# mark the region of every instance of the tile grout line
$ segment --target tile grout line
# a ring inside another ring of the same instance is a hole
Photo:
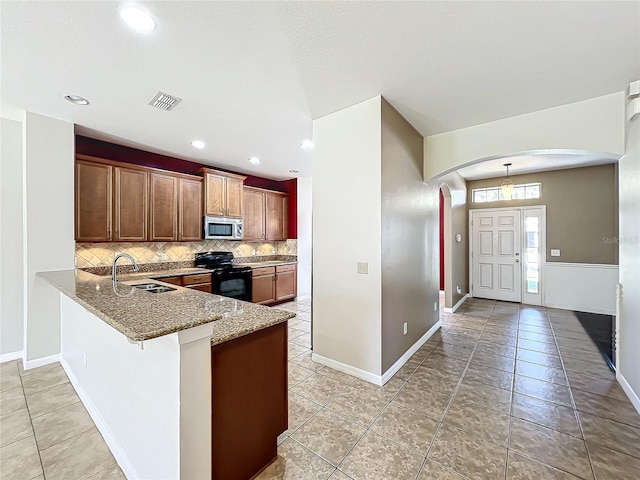
[[[26,392],[24,390],[23,378],[20,374],[19,369],[18,362],[16,362],[16,367],[18,370],[19,377],[22,390],[25,401],[25,405],[29,416],[29,420],[33,434],[34,441],[38,455],[40,463],[43,479],[47,480],[46,479],[46,475],[42,459],[41,452],[35,432],[35,429],[33,423],[33,419],[27,398]]]

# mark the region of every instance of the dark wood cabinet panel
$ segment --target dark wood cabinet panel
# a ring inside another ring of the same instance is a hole
[[[287,322],[273,326],[212,347],[211,353],[212,407],[212,478],[216,480],[229,480],[250,479],[277,457],[277,437],[288,428],[287,355]]]
[[[183,241],[197,241],[202,239],[202,181],[185,179],[181,178],[180,183],[179,214],[178,212],[179,224],[180,222],[178,240]]]
[[[148,212],[148,173],[140,170],[114,167],[114,241],[146,241],[148,237],[147,232],[148,222],[147,218]]]
[[[265,217],[266,225],[265,230],[266,236],[266,240],[286,240],[287,234],[287,201],[286,194],[282,194],[275,192],[269,192],[265,194],[265,202],[266,208]]]
[[[209,293],[211,293],[212,287],[211,282],[206,284],[186,285],[186,288],[191,288],[189,289],[197,290]]]
[[[157,279],[165,283],[173,284],[175,285],[182,286],[182,277],[178,276],[174,276],[176,277],[167,277]]]
[[[219,216],[243,218],[243,184],[246,177],[210,169],[204,168],[198,171],[203,174],[204,180],[204,214],[208,216]]]
[[[225,216],[243,218],[243,187],[244,179],[241,179],[233,177],[226,177],[226,192],[227,212]]]
[[[252,277],[252,303],[268,304],[275,300],[275,273],[273,272]]]
[[[179,178],[169,175],[150,173],[150,218],[149,239],[152,241],[176,241],[178,237],[177,233],[178,219],[178,194]]]
[[[276,267],[276,289],[275,300],[280,301],[295,298],[297,290],[297,273],[295,265],[288,265],[286,266]]]
[[[265,240],[265,195],[263,191],[245,187],[243,194],[244,198],[244,219],[243,224],[245,241],[260,240]]]
[[[112,240],[112,184],[113,166],[98,164],[80,160],[76,162],[75,175],[75,239],[78,241],[95,242]]]

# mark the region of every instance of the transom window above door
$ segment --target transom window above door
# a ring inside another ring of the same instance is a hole
[[[504,201],[508,200],[503,195],[502,189],[499,187],[478,188],[472,190],[472,203],[487,203]],[[511,200],[517,200],[536,199],[540,198],[541,192],[541,183],[531,183],[527,184],[515,185]]]

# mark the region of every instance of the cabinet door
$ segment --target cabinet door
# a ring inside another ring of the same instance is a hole
[[[269,274],[252,277],[252,303],[269,303],[275,300],[275,274]]]
[[[266,200],[266,240],[286,240],[287,232],[287,218],[286,197],[284,194],[270,193],[271,192],[265,194]]]
[[[214,216],[224,216],[226,207],[225,203],[225,182],[226,178],[222,176],[209,173],[206,173],[204,177],[205,185],[205,198],[204,205],[205,215]]]
[[[243,217],[243,180],[230,177],[226,179],[226,216],[241,218]]]
[[[147,219],[148,205],[148,173],[143,171],[118,167],[114,167],[114,230],[113,241],[146,241],[148,237],[147,232],[148,223]]]
[[[244,189],[244,219],[243,223],[244,233],[243,238],[245,241],[258,240],[265,240],[265,204],[264,202],[265,196],[263,192],[250,189]]]
[[[150,241],[173,241],[177,240],[178,187],[179,179],[169,175],[150,173]]]
[[[202,239],[203,226],[202,211],[202,182],[197,180],[192,180],[180,178],[179,220],[179,235],[178,240],[183,241],[197,241]]]
[[[75,193],[75,237],[77,241],[95,242],[112,240],[112,173],[113,167],[106,165],[78,160],[76,164]]]
[[[295,297],[297,288],[296,270],[278,271],[276,274],[276,301],[279,301]]]

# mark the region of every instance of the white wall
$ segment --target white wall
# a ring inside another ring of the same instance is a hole
[[[619,154],[624,153],[624,91],[608,95],[470,127],[427,137],[424,144],[424,179],[430,179],[463,166],[483,159],[532,150],[547,149],[572,149]]]
[[[25,190],[24,195],[25,218],[24,233],[24,263],[26,300],[24,313],[25,323],[25,349],[24,356],[27,368],[34,365],[33,361],[58,354],[60,350],[59,296],[43,280],[34,276],[38,271],[74,269],[74,124],[28,112],[23,125]]]
[[[297,258],[298,262],[297,279],[297,292],[298,298],[307,298],[311,296],[312,259],[312,178],[310,177],[298,178],[297,185]]]
[[[629,386],[634,392],[630,395],[635,401],[636,408],[640,411],[640,253],[640,117],[632,122],[627,122],[626,141],[626,152],[619,162],[619,279],[622,288],[622,293],[619,305],[619,328],[618,335],[619,358],[618,373],[624,386]]]
[[[144,342],[144,350],[129,342],[126,337],[70,299],[47,284],[45,288],[54,292],[60,297],[61,333],[61,361],[75,388],[128,478],[145,479],[180,479],[180,347],[177,333]],[[86,354],[86,367],[82,356]]]
[[[313,169],[313,353],[376,375],[381,375],[381,105],[381,96],[369,100],[313,121],[314,140]],[[357,262],[368,262],[368,275],[357,273]]]
[[[1,155],[0,174],[0,362],[21,357],[23,348],[23,231],[23,199],[22,189],[23,185],[22,158],[22,127],[21,123],[2,118],[0,130]]]

